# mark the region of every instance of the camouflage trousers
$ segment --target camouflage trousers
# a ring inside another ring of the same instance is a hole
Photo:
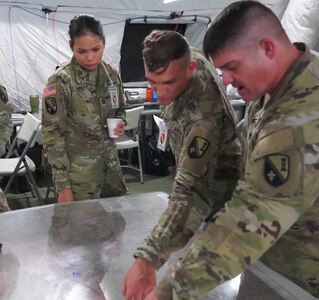
[[[0,213],[3,212],[10,211],[10,209],[5,195],[1,188],[0,189]]]
[[[92,164],[82,164],[81,157],[73,159],[73,163],[70,172],[70,177],[71,189],[74,195],[74,200],[80,200],[95,199],[118,196],[124,195],[128,193],[124,178],[121,169],[119,159],[116,153],[110,152],[109,160],[106,165],[102,161],[94,165]],[[42,159],[42,170],[48,180],[52,180],[52,169],[47,159],[47,155],[43,152]],[[55,186],[55,192],[58,193],[57,189]]]
[[[125,184],[125,181],[121,169],[119,161],[114,160],[103,167],[87,172],[72,171],[70,174],[71,188],[73,192],[75,200],[96,199],[110,197],[119,196],[127,194],[128,190]]]
[[[97,199],[124,195],[127,194],[127,189],[124,182],[122,174],[116,174],[110,175],[109,173],[106,177],[102,185],[98,185],[92,180],[91,182],[87,182],[71,181],[71,188],[73,192],[75,201],[76,200]]]

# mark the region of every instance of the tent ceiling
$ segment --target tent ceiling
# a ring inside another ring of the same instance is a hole
[[[85,0],[34,0],[30,1],[20,0],[15,1],[0,1],[0,5],[4,4],[25,5],[32,5],[30,6],[38,5],[55,9],[60,10],[66,7],[98,8],[104,9],[108,10],[108,9],[121,11],[121,10],[139,11],[143,11],[143,10],[152,12],[161,11],[165,11],[169,12],[176,11],[192,11],[204,15],[213,12],[213,15],[217,15],[223,8],[234,1],[228,0],[203,0],[199,1],[189,0],[148,0],[144,1],[140,0],[93,0],[89,1]],[[271,8],[277,15],[281,16],[286,7],[289,0],[263,0],[262,2]]]

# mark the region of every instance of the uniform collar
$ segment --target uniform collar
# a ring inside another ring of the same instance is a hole
[[[71,60],[71,63],[73,67],[73,73],[75,77],[77,84],[82,84],[80,85],[87,84],[88,86],[92,86],[96,87],[98,82],[100,65],[99,66],[95,71],[89,71],[82,67],[76,60],[74,56],[73,56]]]
[[[276,89],[269,94],[265,95],[268,103],[271,99],[276,99],[280,98],[284,95],[291,85],[295,78],[299,76],[307,67],[309,64],[311,60],[311,53],[309,48],[306,44],[302,43],[294,43],[294,45],[298,50],[303,52],[296,60],[293,64],[292,66],[286,73],[282,80],[278,84]]]

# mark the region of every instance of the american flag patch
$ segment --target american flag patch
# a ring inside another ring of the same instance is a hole
[[[45,98],[51,96],[56,95],[56,91],[55,84],[51,84],[53,85],[50,85],[43,90],[43,98]]]

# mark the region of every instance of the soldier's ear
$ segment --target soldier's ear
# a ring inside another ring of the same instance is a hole
[[[193,73],[196,67],[196,61],[192,60],[191,60],[187,68],[187,76],[190,77]]]
[[[273,59],[275,56],[277,49],[276,50],[276,45],[272,39],[268,38],[265,38],[261,40],[260,39],[259,44],[260,48],[263,54],[269,59]]]

